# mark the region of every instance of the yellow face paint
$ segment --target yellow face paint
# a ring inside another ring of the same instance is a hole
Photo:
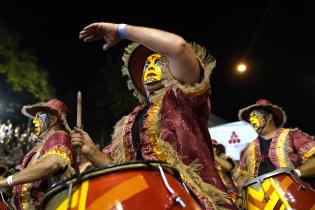
[[[38,135],[39,135],[45,130],[48,128],[49,121],[48,119],[48,115],[45,113],[40,112],[36,114],[33,120],[35,134]]]
[[[250,113],[249,117],[249,121],[250,123],[258,134],[259,133],[262,131],[266,124],[266,113],[262,112],[258,110],[254,110]]]
[[[37,115],[36,115],[34,119],[33,118],[34,130],[36,135],[39,135],[40,131],[40,127]]]
[[[159,82],[162,78],[162,69],[166,64],[166,63],[162,61],[162,56],[156,53],[148,57],[145,64],[143,72],[143,80],[145,85],[149,85],[151,83]]]

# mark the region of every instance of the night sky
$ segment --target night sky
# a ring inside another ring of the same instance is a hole
[[[1,3],[0,18],[11,31],[18,33],[22,36],[21,48],[30,49],[39,59],[39,64],[50,71],[50,82],[57,90],[56,94],[58,98],[67,101],[70,93],[74,93],[78,90],[86,91],[88,83],[92,80],[94,72],[104,64],[106,54],[121,56],[124,48],[128,42],[123,42],[106,52],[101,49],[103,43],[86,44],[78,39],[78,33],[86,24],[103,21],[132,24],[158,28],[179,34],[189,41],[194,41],[206,47],[217,60],[217,65],[211,77],[212,93],[212,112],[230,122],[237,120],[238,110],[253,103],[258,99],[265,98],[282,107],[287,112],[288,118],[287,127],[297,127],[310,134],[315,134],[315,130],[313,121],[315,102],[315,76],[314,49],[315,3],[311,1],[272,1],[268,0],[252,1],[190,1],[172,1],[175,5],[168,7],[169,1],[149,1],[145,4],[141,4],[134,0],[126,4],[124,1],[102,1],[97,2],[87,1],[83,3],[65,1],[58,3],[57,1],[36,3],[11,1],[6,3]],[[250,69],[244,74],[240,74],[235,71],[235,65],[244,55]]]

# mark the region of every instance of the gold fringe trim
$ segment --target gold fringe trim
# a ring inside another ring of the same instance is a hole
[[[208,51],[205,48],[193,42],[189,44],[192,50],[196,56],[203,70],[203,80],[200,82],[193,85],[186,84],[182,84],[178,81],[176,79],[176,86],[177,86],[185,93],[191,96],[196,96],[201,95],[206,92],[209,91],[210,87],[210,76],[216,64],[216,61],[214,57],[210,55]]]
[[[189,184],[192,189],[200,196],[205,198],[212,204],[214,209],[223,209],[215,205],[222,204],[231,204],[228,194],[205,182],[202,179],[198,174],[202,166],[197,160],[188,165],[182,164],[181,158],[169,143],[162,140],[158,138],[157,145],[162,154],[166,158],[166,162],[170,164],[176,168],[185,182]]]
[[[315,155],[315,147],[312,147],[311,149],[304,154],[302,158],[303,162],[311,157]]]
[[[287,137],[289,133],[290,129],[284,129],[279,136],[277,140],[276,151],[278,158],[279,162],[279,166],[280,168],[285,167],[292,167],[292,163],[291,165],[287,157],[286,145],[285,147]]]
[[[59,149],[52,149],[50,150],[43,155],[42,158],[45,158],[46,156],[51,154],[60,156],[68,163],[66,164],[71,164],[71,159],[67,153]]]
[[[314,156],[315,154],[315,147],[312,147],[310,150],[305,153],[304,154],[302,157],[302,163],[308,159],[312,156]],[[313,140],[314,140],[314,136],[312,136],[304,132],[303,132],[299,129],[297,128],[293,128],[295,129],[291,129],[291,131],[297,131],[301,132],[306,136]]]
[[[44,162],[48,160],[55,160],[59,166],[63,169],[67,168],[66,169],[66,170],[62,175],[58,176],[62,180],[70,177],[75,174],[75,172],[74,168],[73,168],[68,160],[58,154],[55,154],[51,153],[42,157],[38,162]]]
[[[184,180],[190,185],[195,192],[205,198],[213,205],[214,209],[225,209],[216,206],[216,204],[231,203],[228,194],[205,182],[202,179],[198,174],[202,166],[198,162],[197,160],[186,166],[181,160],[182,159],[173,148],[170,143],[165,141],[160,138],[160,125],[159,127],[160,119],[160,113],[163,94],[156,98],[156,103],[150,108],[146,124],[148,125],[148,131],[149,140],[155,154],[160,161],[164,161],[170,164],[176,168],[179,172]]]
[[[204,198],[212,205],[215,210],[226,209],[222,207],[216,205],[218,204],[231,204],[228,194],[205,182],[202,179],[198,174],[201,168],[201,164],[195,161],[188,165],[182,164],[181,158],[169,143],[159,138],[160,134],[159,124],[160,120],[159,113],[160,113],[162,98],[164,95],[165,91],[158,93],[155,99],[156,104],[155,104],[149,109],[148,120],[144,123],[148,123],[148,131],[149,141],[154,152],[158,160],[167,162],[173,166],[178,170],[182,177],[189,186],[193,189],[195,193]],[[116,124],[112,143],[113,147],[113,163],[120,163],[126,161],[126,157],[123,134],[124,136],[124,132],[123,127],[126,123],[129,117],[125,116]]]
[[[113,153],[112,157],[113,163],[121,163],[130,160],[130,155],[126,149],[125,141],[124,137],[125,131],[124,126],[127,122],[128,120],[128,116],[124,116],[120,121],[118,121],[114,127],[114,132],[112,136],[113,140],[112,145],[112,153]]]
[[[250,145],[248,149],[247,150],[247,157],[249,157],[246,161],[246,165],[250,167],[249,168],[248,173],[250,174],[247,174],[247,179],[251,179],[255,177],[255,167],[256,167],[255,148],[256,144],[255,146],[256,141],[253,141]]]
[[[25,183],[27,184],[22,184],[21,189],[21,205],[22,209],[27,210],[32,210],[34,209],[33,204],[33,200],[30,195],[31,184],[29,183]]]
[[[133,90],[133,95],[138,99],[140,103],[146,103],[146,96],[145,96],[137,89],[132,81],[130,76],[129,73],[129,67],[128,65],[129,59],[131,55],[136,48],[140,46],[140,44],[138,43],[131,43],[133,44],[129,44],[125,49],[125,51],[122,58],[123,62],[123,65],[121,70],[123,76],[127,76],[128,78],[127,82],[128,88],[129,90]]]

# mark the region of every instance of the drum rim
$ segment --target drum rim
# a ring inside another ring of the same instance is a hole
[[[262,183],[264,179],[271,177],[278,174],[284,173],[288,174],[292,174],[292,168],[285,167],[283,168],[279,168],[273,171],[262,175],[248,181],[243,185],[243,188],[247,187],[253,184],[260,183]]]
[[[124,171],[126,170],[143,168],[144,170],[153,169],[158,172],[158,166],[162,166],[164,172],[168,173],[172,175],[181,183],[183,183],[180,174],[176,168],[170,164],[166,162],[158,161],[131,161],[123,163],[115,164],[111,164],[106,166],[95,169],[95,170],[84,173],[79,177],[73,176],[65,180],[58,182],[50,187],[46,192],[43,197],[40,205],[43,210],[46,204],[53,196],[67,188],[72,183],[74,189],[76,184],[82,183],[82,182],[92,178],[96,178],[102,175],[106,174],[110,174],[119,171]],[[105,168],[109,172],[104,173]]]

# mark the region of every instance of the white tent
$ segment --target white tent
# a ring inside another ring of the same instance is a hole
[[[209,127],[209,131],[212,138],[213,139],[222,144],[225,146],[226,154],[228,156],[234,159],[235,160],[239,160],[240,158],[240,151],[249,143],[257,137],[257,134],[253,128],[247,122],[243,121],[236,121],[238,122],[229,123],[213,127]]]

